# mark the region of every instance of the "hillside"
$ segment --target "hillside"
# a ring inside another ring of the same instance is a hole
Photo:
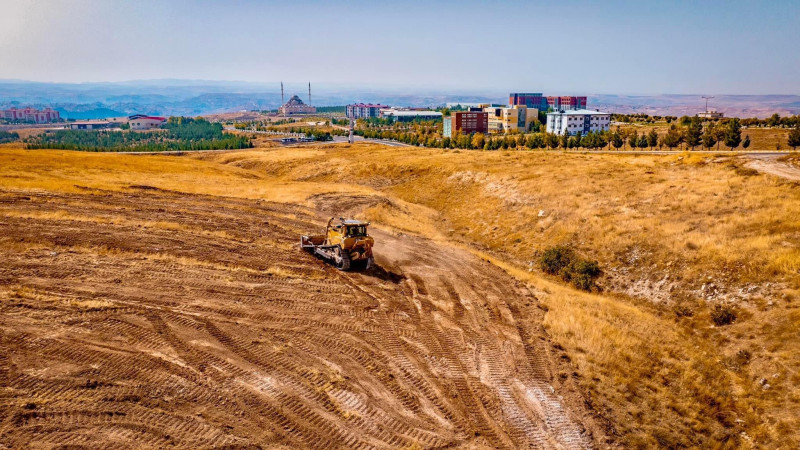
[[[800,411],[796,368],[800,343],[794,330],[800,321],[797,302],[800,297],[800,193],[796,182],[747,170],[748,161],[734,157],[699,155],[644,156],[573,154],[538,152],[478,152],[383,148],[360,145],[297,150],[200,156],[219,162],[254,170],[283,183],[300,181],[332,186],[357,184],[375,191],[358,197],[363,217],[400,229],[466,245],[537,287],[537,294],[548,311],[544,320],[551,337],[567,351],[581,385],[590,392],[593,406],[615,426],[624,443],[635,445],[694,445],[755,440],[764,443],[799,439],[795,431]],[[600,283],[603,295],[585,294],[554,286],[555,279],[542,277],[537,260],[546,247],[568,243],[584,256],[598,260],[604,273]],[[337,193],[309,197],[309,205],[352,203]],[[713,318],[731,313],[738,317],[731,325],[716,325]],[[276,161],[287,152],[293,157]]]
[[[673,155],[657,156],[563,154],[558,152],[462,152],[359,144],[267,149],[175,156],[98,154],[0,149],[1,220],[6,230],[0,248],[9,263],[3,270],[2,315],[3,376],[6,445],[96,443],[101,423],[114,443],[133,436],[151,445],[269,444],[319,446],[334,442],[383,447],[422,446],[518,447],[526,442],[542,446],[793,447],[800,441],[798,374],[800,275],[800,191],[796,182],[746,169],[750,161],[724,156]],[[344,274],[295,250],[296,236],[320,226],[327,216],[359,216],[375,223],[379,271]],[[592,293],[577,290],[538,269],[541,252],[558,243],[572,246],[578,254],[598,261],[603,273]],[[720,311],[736,315],[731,323],[714,322]]]
[[[437,448],[441,447],[500,448],[538,447],[581,448],[606,441],[605,428],[586,407],[582,393],[572,381],[555,376],[569,370],[541,327],[542,312],[536,296],[522,283],[464,249],[374,228],[372,234],[379,243],[378,268],[364,273],[342,273],[298,249],[298,235],[320,229],[326,211],[295,204],[305,190],[323,191],[320,185],[297,183],[296,189],[261,178],[256,172],[187,158],[8,150],[0,152],[0,222],[3,226],[0,301],[0,445],[9,447],[108,446],[182,447],[263,446],[274,448]],[[364,191],[342,187],[352,195]],[[262,200],[278,196],[283,202]]]

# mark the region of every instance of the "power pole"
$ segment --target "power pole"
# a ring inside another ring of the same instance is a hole
[[[716,98],[713,96],[704,96],[700,97],[703,98],[706,100],[705,107],[705,112],[708,112],[708,100],[711,99]]]
[[[708,113],[708,100],[711,99],[716,98],[713,96],[701,96],[701,98],[705,98],[706,102],[704,113]],[[708,118],[708,114],[705,115],[707,116],[703,118],[703,134],[704,132],[705,134],[706,130],[705,124]]]

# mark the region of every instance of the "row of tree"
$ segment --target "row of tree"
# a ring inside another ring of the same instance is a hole
[[[164,130],[142,132],[98,130],[94,131],[72,130],[59,130],[34,136],[26,140],[26,149],[59,149],[89,151],[179,151],[236,149],[253,147],[252,142],[245,136],[224,133],[222,125],[210,122],[202,118],[172,117],[164,124]]]
[[[700,118],[695,117],[690,119],[687,125],[682,128],[673,123],[664,135],[660,137],[653,128],[647,133],[640,136],[636,130],[630,130],[624,133],[618,129],[611,133],[610,141],[613,147],[625,149],[627,144],[631,149],[642,148],[666,148],[673,149],[683,145],[693,150],[699,146],[709,149],[716,145],[718,149],[722,143],[731,150],[738,148],[740,143],[745,150],[750,146],[749,135],[742,140],[740,119],[731,119],[725,122],[704,124]]]
[[[746,150],[751,144],[749,136],[742,137],[742,128],[738,118],[714,124],[705,122],[698,118],[691,118],[688,125],[683,127],[673,123],[664,135],[659,135],[654,128],[641,135],[635,130],[622,130],[618,128],[613,131],[588,133],[584,135],[580,133],[572,136],[547,133],[535,133],[495,136],[480,133],[466,134],[457,133],[452,137],[442,137],[438,133],[426,132],[422,133],[411,130],[377,129],[358,129],[355,133],[366,138],[395,140],[409,144],[438,148],[482,149],[491,150],[514,148],[546,149],[601,149],[607,147],[619,150],[652,149],[675,149],[680,147],[694,150],[698,147],[709,149],[723,145],[731,150],[741,147]],[[789,135],[789,146],[795,148],[800,146],[800,126],[793,128]]]
[[[691,121],[698,117],[684,116],[679,117],[673,116],[663,116],[655,115],[651,116],[646,114],[636,113],[638,114],[612,114],[611,121],[627,123],[655,123],[663,120],[669,124],[673,122],[677,122],[682,126],[687,126]],[[742,127],[773,127],[792,128],[800,125],[800,116],[797,115],[781,117],[777,112],[768,118],[763,119],[755,118],[745,118],[737,119]],[[704,119],[713,123],[723,122],[724,123],[734,119],[733,118],[723,118],[719,119]]]

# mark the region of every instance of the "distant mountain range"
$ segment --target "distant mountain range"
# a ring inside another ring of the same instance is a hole
[[[173,115],[185,115],[192,116],[240,111],[276,109],[281,105],[280,84],[191,80],[152,80],[106,83],[42,83],[17,80],[0,80],[0,108],[15,106],[54,107],[66,118],[89,119],[128,115],[137,113],[168,116]],[[312,104],[316,106],[336,106],[354,102],[370,102],[401,106],[422,107],[439,106],[449,102],[471,102],[506,103],[509,94],[494,88],[482,91],[458,92],[374,86],[348,86],[319,83],[312,86]],[[546,95],[589,95],[589,108],[621,113],[644,113],[658,115],[693,115],[704,109],[704,100],[698,95],[617,95],[577,93],[545,92]],[[800,114],[800,95],[717,95],[711,102],[709,108],[724,112],[727,116],[750,117],[765,117],[777,112],[782,115]],[[308,89],[305,83],[286,83],[286,100],[296,93],[307,102]]]

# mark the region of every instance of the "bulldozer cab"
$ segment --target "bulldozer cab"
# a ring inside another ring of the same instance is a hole
[[[361,225],[349,225],[344,228],[346,228],[345,235],[349,237],[363,237],[367,236],[367,225],[359,224]]]
[[[328,233],[341,235],[343,237],[364,237],[368,236],[367,229],[369,222],[347,219],[347,220],[339,218],[339,223],[334,224],[334,219],[330,218],[328,225]]]

